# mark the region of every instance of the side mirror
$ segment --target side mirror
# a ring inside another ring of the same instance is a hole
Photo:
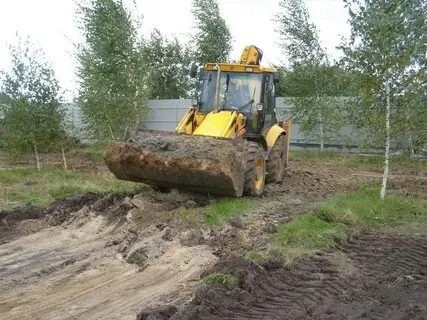
[[[194,62],[191,66],[190,71],[190,77],[192,78],[196,78],[197,74],[197,70],[198,70],[197,66]]]
[[[273,75],[273,81],[275,84],[279,82],[280,78],[280,72],[274,72]]]

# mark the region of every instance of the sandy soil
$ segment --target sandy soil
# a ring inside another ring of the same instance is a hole
[[[0,305],[1,319],[133,319],[140,308],[165,302],[181,304],[189,300],[199,279],[201,271],[217,260],[208,246],[183,246],[178,239],[169,241],[164,240],[165,229],[161,230],[153,226],[145,229],[143,235],[131,229],[132,223],[125,217],[110,218],[85,206],[76,212],[71,213],[67,221],[58,226],[49,227],[32,234],[4,244],[0,248],[0,290],[2,294]]]

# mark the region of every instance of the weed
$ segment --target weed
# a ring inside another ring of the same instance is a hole
[[[202,282],[209,285],[216,285],[229,286],[236,285],[238,282],[238,278],[235,276],[231,274],[225,273],[214,273],[206,276],[202,278]]]

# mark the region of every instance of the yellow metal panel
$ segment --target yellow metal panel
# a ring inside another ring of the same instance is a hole
[[[277,71],[278,70],[272,67],[262,67],[254,65],[249,65],[233,64],[221,63],[223,64],[218,64],[222,72],[238,72],[259,73],[272,73]],[[215,64],[207,63],[204,68],[206,71],[210,71],[215,70],[216,66],[216,64]]]
[[[199,126],[204,119],[205,118],[205,114],[200,112],[197,112],[195,116],[196,124],[196,126]]]
[[[260,56],[260,52],[257,47],[250,45],[252,46],[246,46],[243,51],[240,58],[239,63],[242,64],[255,65],[259,65]]]
[[[178,133],[188,133],[188,128],[189,124],[192,125],[192,121],[191,120],[195,112],[195,108],[193,107],[191,107],[184,116],[179,123],[175,130]]]
[[[266,136],[266,140],[269,151],[273,146],[277,139],[281,134],[285,133],[285,130],[279,126],[277,125],[273,125],[269,130]]]
[[[220,111],[218,112],[212,112],[206,115],[204,119],[194,132],[194,135],[203,135],[217,137],[226,137],[230,134],[229,130],[234,118],[236,117],[236,113],[232,111]]]

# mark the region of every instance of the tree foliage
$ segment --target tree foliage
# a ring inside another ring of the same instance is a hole
[[[283,52],[287,60],[287,64],[292,68],[302,65],[318,65],[326,62],[327,56],[324,48],[322,48],[319,40],[318,31],[315,25],[311,23],[308,11],[306,6],[304,0],[281,0],[279,4],[279,11],[275,17],[278,25],[276,31],[280,38],[280,44]]]
[[[427,59],[426,55],[427,31],[426,15],[427,9],[427,3],[423,0],[344,0],[350,12],[351,36],[349,42],[342,46],[346,56],[344,61],[349,69],[359,71],[362,75],[362,84],[360,88],[360,98],[352,109],[352,121],[357,124],[359,128],[363,129],[370,145],[377,146],[385,142],[386,83],[390,84],[391,120],[391,137],[396,146],[399,142],[403,142],[403,147],[414,148],[420,148],[427,142],[425,129],[427,121],[426,104],[426,92],[427,78],[426,73]]]
[[[304,0],[283,0],[279,3],[280,11],[276,16],[277,30],[281,41],[280,46],[287,60],[282,68],[284,76],[278,91],[281,95],[290,96],[292,105],[291,114],[293,120],[300,125],[302,131],[306,137],[319,139],[321,151],[325,141],[339,138],[339,130],[344,124],[342,105],[346,100],[332,98],[347,93],[348,89],[342,86],[348,83],[349,75],[342,72],[340,68],[330,65],[325,49],[321,46],[316,26],[311,22]]]
[[[178,39],[169,40],[162,35],[159,30],[155,29],[142,49],[143,55],[149,71],[147,76],[148,84],[149,99],[171,99],[188,98],[190,94],[192,84],[190,80],[189,74],[191,62],[191,55],[188,48],[179,43]]]
[[[97,139],[114,138],[121,138],[130,130],[138,125],[144,112],[144,104],[146,93],[144,64],[141,60],[142,55],[138,52],[136,44],[136,32],[131,15],[124,7],[120,0],[89,0],[85,3],[80,3],[77,14],[79,19],[79,28],[86,41],[78,47],[77,59],[79,63],[78,74],[80,81],[80,89],[78,103],[82,111],[84,120],[90,133]]]
[[[59,87],[55,75],[44,54],[40,49],[35,49],[29,40],[23,41],[19,39],[18,44],[9,48],[12,60],[12,70],[4,74],[2,106],[4,117],[3,125],[6,149],[9,153],[17,155],[32,151],[38,156],[38,152],[58,150],[65,139],[64,118],[64,113],[61,107],[60,100]]]
[[[217,62],[223,62],[228,60],[232,45],[232,37],[224,19],[221,16],[217,0],[193,0],[193,6],[192,11],[195,21],[196,33],[193,38],[193,41],[195,45],[195,60],[200,63]]]

